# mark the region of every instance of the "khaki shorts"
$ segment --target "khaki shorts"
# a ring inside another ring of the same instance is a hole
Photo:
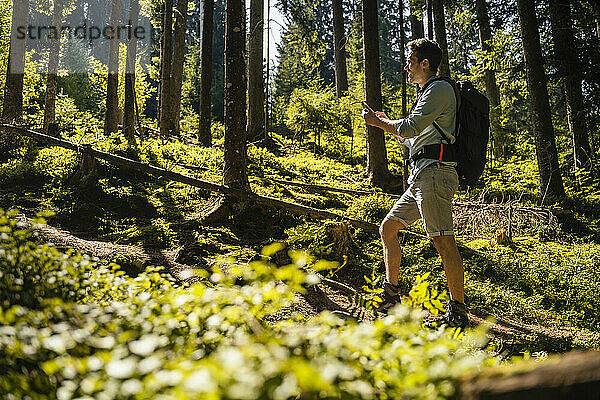
[[[385,218],[400,221],[406,226],[410,225],[420,218],[422,219],[428,236],[453,235],[452,199],[458,188],[458,176],[454,167],[435,162],[421,171],[415,180],[392,208]]]

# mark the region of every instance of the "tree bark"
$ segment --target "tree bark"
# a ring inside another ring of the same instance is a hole
[[[173,51],[171,85],[171,119],[175,133],[179,133],[180,129],[179,125],[181,110],[181,92],[183,77],[183,72],[185,56],[185,37],[187,20],[188,4],[188,0],[178,0],[176,8],[176,18],[173,39],[174,42]]]
[[[424,37],[424,27],[422,9],[417,10],[417,7],[422,7],[422,4],[419,2],[415,2],[411,1],[409,2],[410,12],[411,36],[412,40]]]
[[[54,2],[52,21],[52,27],[59,27],[56,35],[50,35],[50,44],[48,58],[48,68],[45,101],[44,112],[43,133],[50,134],[56,135],[55,126],[55,110],[57,86],[57,76],[60,52],[60,28],[62,20],[63,9],[64,5],[62,1],[58,0]]]
[[[490,102],[490,124],[494,147],[494,153],[497,158],[504,156],[504,148],[506,141],[506,136],[502,130],[500,121],[502,113],[500,101],[500,93],[498,87],[494,70],[485,65],[484,72],[484,77],[486,90],[486,94]],[[491,32],[486,0],[476,0],[475,8],[477,16],[479,31],[479,37],[481,49],[486,52],[490,51]]]
[[[441,62],[438,68],[438,76],[450,77],[450,72],[447,41],[445,22],[445,16],[444,7],[441,0],[430,0],[432,4],[434,25],[435,39],[442,51],[442,57]]]
[[[252,142],[266,137],[264,128],[265,116],[264,99],[265,91],[264,93],[263,58],[264,16],[264,0],[250,0],[250,29],[248,41],[248,101],[247,141]]]
[[[201,72],[199,116],[198,139],[200,143],[206,147],[210,147],[212,142],[211,131],[211,96],[212,74],[212,56],[213,22],[214,0],[203,0],[202,32],[201,43]]]
[[[104,130],[105,134],[117,131],[119,122],[118,114],[118,87],[119,65],[119,39],[116,31],[112,33],[112,37],[109,42],[108,76],[107,81],[106,108]],[[122,7],[121,0],[111,0],[111,26],[115,27],[119,26],[121,21]]]
[[[569,129],[572,139],[574,163],[575,167],[591,170],[592,164],[592,156],[586,123],[586,118],[581,87],[582,83],[578,55],[575,49],[575,45],[571,17],[570,0],[549,0],[551,26],[556,62],[559,78],[562,82],[566,100],[566,107]]]
[[[126,63],[125,84],[124,117],[123,126],[123,130],[124,136],[132,139],[135,135],[135,108],[136,104],[135,91],[135,71],[136,57],[137,41],[135,35],[128,38]],[[139,9],[139,4],[138,0],[130,0],[129,22],[132,26],[132,31],[134,31],[138,25]]]
[[[170,96],[172,83],[171,81],[172,63],[173,27],[172,12],[173,14],[173,0],[165,0],[164,9],[164,13],[162,19],[162,35],[161,58],[160,96],[159,125],[162,137],[168,137],[174,131],[174,127],[172,119],[172,100]]]
[[[402,72],[402,85],[401,89],[402,101],[402,113],[403,117],[407,115],[407,73],[404,67],[406,63],[406,55],[405,51],[406,41],[406,36],[404,28],[404,0],[399,0],[399,13],[400,35],[401,60]],[[409,150],[404,146],[402,146],[403,168],[402,172],[403,182],[403,190],[405,191],[408,186],[408,181],[407,183],[409,173],[408,166]],[[411,24],[412,22],[412,13],[411,15]],[[409,6],[410,11],[410,5]]]
[[[600,390],[600,353],[596,351],[580,352],[575,351],[563,355],[550,357],[547,361],[530,361],[528,365],[523,363],[513,371],[500,368],[489,368],[479,373],[462,377],[455,397],[465,400],[501,400],[541,399],[550,400],[577,399],[587,399],[596,398]]]
[[[363,37],[364,76],[366,92],[366,101],[374,110],[382,110],[382,102],[380,68],[377,0],[362,0],[363,18],[362,23]],[[389,178],[387,162],[387,156],[384,133],[381,129],[368,125],[367,128],[367,173],[373,184],[380,187],[386,183]]]
[[[599,6],[597,2],[592,2],[591,5],[592,3],[596,28],[596,34],[598,39],[600,40],[600,4]]]
[[[224,162],[223,183],[231,187],[249,189],[247,173],[246,140],[246,68],[244,56],[245,44],[245,6],[243,0],[226,0],[225,46],[225,82],[224,99],[225,119]]]
[[[434,40],[433,16],[432,1],[434,0],[426,0],[427,25],[427,38]]]
[[[27,22],[29,13],[29,0],[13,0],[13,12],[11,20],[11,29],[9,55],[3,101],[2,118],[19,122],[23,120],[23,86],[25,59],[25,51],[26,39],[20,39],[18,33],[17,28],[21,26],[27,26]]]
[[[551,117],[547,87],[547,81],[542,61],[543,60],[534,3],[527,0],[517,0],[517,5],[520,24],[526,70],[532,125],[535,142],[540,182],[540,197],[542,204],[547,197],[562,198],[565,194],[559,167],[554,132]]]
[[[333,27],[334,49],[335,78],[336,88],[336,96],[339,98],[343,96],[348,89],[348,83],[346,59],[346,53],[345,49],[346,39],[344,31],[344,18],[342,4],[342,0],[332,0],[333,16]]]

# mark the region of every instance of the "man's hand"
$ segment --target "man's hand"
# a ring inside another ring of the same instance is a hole
[[[384,112],[380,111],[374,111],[366,102],[362,102],[363,108],[361,115],[365,121],[366,125],[371,125],[382,129],[393,134],[400,142],[404,142],[405,138],[404,138],[397,133],[395,127],[395,121],[390,120]]]
[[[383,114],[383,112],[375,112],[366,102],[362,102],[363,109],[361,115],[365,121],[366,124],[378,127],[381,121],[380,118],[380,114]]]

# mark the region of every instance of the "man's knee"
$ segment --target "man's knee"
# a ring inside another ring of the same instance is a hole
[[[379,231],[382,238],[391,238],[396,236],[400,230],[406,226],[401,222],[396,220],[390,219],[384,219],[379,227]]]

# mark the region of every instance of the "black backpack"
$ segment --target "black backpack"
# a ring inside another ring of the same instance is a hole
[[[455,161],[460,185],[474,186],[481,176],[485,166],[490,124],[489,113],[489,101],[486,96],[479,92],[469,80],[455,82],[451,78],[439,77],[429,81],[428,84],[435,81],[444,80],[453,86],[457,99],[457,107],[455,137],[455,143],[451,144],[437,145],[427,145],[410,159],[414,161],[421,158],[441,159],[441,161]],[[445,140],[449,142],[448,138],[435,121],[434,126]],[[425,89],[426,85],[420,90]]]

